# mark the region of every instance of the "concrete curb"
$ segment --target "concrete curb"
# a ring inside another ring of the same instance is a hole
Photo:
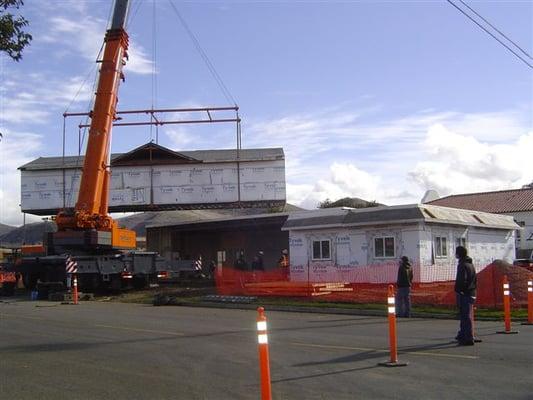
[[[366,316],[387,317],[386,309],[382,311],[376,310],[354,309],[330,308],[299,306],[292,306],[272,305],[264,304],[265,310],[270,311],[290,312],[309,313],[344,315],[355,315]],[[184,302],[179,300],[174,304],[178,306],[209,308],[229,309],[252,310],[257,310],[258,304],[230,303],[202,302]],[[458,318],[447,315],[424,313],[412,313],[412,318],[440,319],[457,320]],[[501,321],[502,319],[494,317],[478,317],[476,321]],[[525,321],[525,318],[512,319],[515,322]]]

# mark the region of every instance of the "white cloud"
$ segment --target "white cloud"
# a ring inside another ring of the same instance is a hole
[[[330,166],[328,178],[318,180],[310,189],[307,193],[302,193],[305,197],[300,198],[299,204],[305,208],[315,208],[318,204],[326,199],[336,200],[345,197],[357,197],[369,200],[374,200],[381,194],[380,185],[380,177],[369,173],[358,168],[352,164],[344,164],[334,163]]]
[[[457,193],[498,190],[512,188],[516,188],[533,181],[533,169],[527,163],[533,153],[533,131],[507,143],[491,144],[480,141],[470,136],[464,136],[452,131],[441,125],[436,125],[430,128],[424,144],[426,150],[425,159],[419,163],[408,175],[423,189],[435,189],[442,195]]]
[[[17,168],[37,157],[42,147],[42,136],[32,133],[19,133],[5,130],[0,144],[0,222],[6,224],[17,225],[22,223],[22,215],[20,212],[20,172]],[[26,222],[39,219],[36,217],[31,217]]]
[[[182,128],[171,128],[164,131],[166,135],[170,140],[170,147],[175,150],[178,151],[181,149],[187,148],[188,145],[194,141],[194,137],[188,132]]]
[[[56,114],[58,109],[63,110],[74,98],[76,102],[84,101],[88,101],[92,96],[91,88],[85,85],[82,88],[83,78],[78,76],[65,79],[61,79],[45,74],[36,74],[38,75],[18,76],[14,76],[12,85],[0,89],[3,105],[0,117],[0,121],[15,124],[25,123],[34,124],[45,123],[52,113]]]
[[[94,62],[96,59],[102,46],[106,28],[106,21],[86,15],[80,16],[73,15],[69,16],[55,16],[50,18],[50,30],[44,34],[41,40],[54,43],[59,43],[89,60]],[[130,36],[129,43],[129,60],[126,64],[124,71],[136,74],[151,74],[153,64],[147,54],[146,50],[132,38]]]
[[[443,194],[481,190],[493,190],[519,186],[532,180],[533,168],[526,168],[524,162],[533,152],[531,133],[531,122],[527,110],[521,109],[497,112],[474,113],[442,112],[427,110],[402,117],[388,120],[369,122],[369,117],[375,118],[377,107],[358,111],[332,110],[311,114],[292,115],[273,120],[254,123],[244,130],[246,147],[263,146],[268,147],[283,146],[286,154],[287,186],[288,201],[306,207],[314,207],[326,198],[334,200],[348,195],[390,204],[419,202],[426,188],[438,189]]]

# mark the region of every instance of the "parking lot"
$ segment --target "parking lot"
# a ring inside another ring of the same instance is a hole
[[[85,302],[77,306],[44,302],[12,301],[0,303],[0,399],[256,399],[260,398],[255,311],[179,307],[156,307],[132,304]],[[399,360],[409,362],[408,367],[388,369],[376,365],[388,359],[388,330],[386,318],[377,317],[278,312],[269,312],[268,316],[273,399],[533,399],[533,327],[516,325],[519,335],[498,335],[502,322],[477,322],[477,332],[483,343],[470,347],[458,347],[453,340],[458,323],[452,320],[412,319],[400,320],[398,326]]]

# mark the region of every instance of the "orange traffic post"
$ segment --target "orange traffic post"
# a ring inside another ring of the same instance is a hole
[[[517,334],[519,331],[511,331],[511,307],[510,303],[511,299],[510,287],[508,279],[506,275],[504,275],[503,282],[503,296],[504,316],[505,330],[496,333],[503,334]]]
[[[475,312],[477,308],[473,305],[471,305],[472,309],[471,316],[472,314],[472,329],[473,341],[476,343],[481,343],[482,341],[483,340],[477,337],[476,338],[475,323]]]
[[[533,280],[529,280],[528,283],[527,289],[528,293],[527,295],[528,301],[528,317],[527,322],[522,323],[522,325],[533,325]]]
[[[271,389],[270,369],[269,362],[268,336],[267,334],[267,321],[263,307],[258,307],[257,328],[258,340],[260,369],[261,389],[261,400],[272,400]]]
[[[388,296],[387,300],[388,308],[389,335],[390,349],[390,361],[386,362],[379,363],[378,365],[382,366],[391,367],[396,367],[405,366],[409,363],[400,362],[398,361],[397,348],[397,340],[395,306],[395,298],[394,289],[393,285],[389,285],[388,290]]]
[[[77,278],[76,274],[73,274],[72,277],[73,292],[72,293],[73,300],[73,304],[77,305],[78,303],[78,291]]]

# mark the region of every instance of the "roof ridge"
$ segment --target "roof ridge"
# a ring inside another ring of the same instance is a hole
[[[518,188],[514,189],[506,189],[494,191],[475,192],[459,194],[453,194],[436,199],[429,202],[423,204],[430,204],[437,201],[454,197],[461,197],[472,196],[488,194],[492,194],[510,192],[529,191],[529,190],[533,191],[533,188]]]

